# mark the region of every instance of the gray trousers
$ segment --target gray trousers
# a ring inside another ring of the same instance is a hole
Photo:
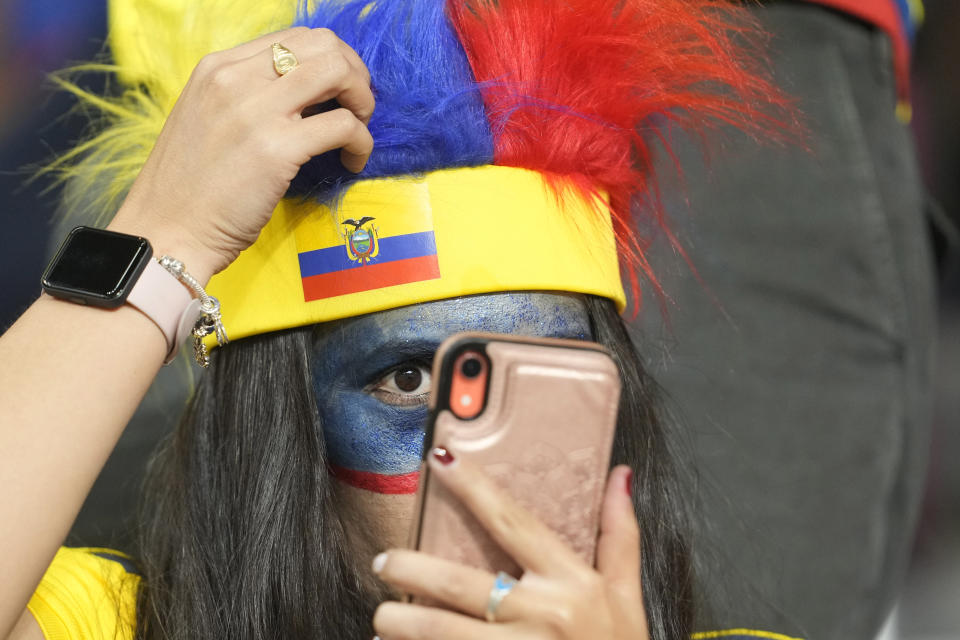
[[[673,183],[670,160],[663,162],[667,211],[703,282],[698,282],[681,257],[661,248],[649,256],[671,301],[665,321],[651,294],[632,331],[651,369],[669,394],[682,446],[689,448],[698,477],[689,485],[697,506],[696,556],[702,602],[699,627],[753,627],[819,640],[873,639],[894,600],[906,569],[923,486],[929,434],[934,313],[932,261],[923,209],[923,196],[909,130],[896,120],[891,45],[882,31],[813,5],[777,2],[754,8],[772,34],[772,61],[777,80],[799,100],[813,151],[765,147],[728,131],[713,139],[708,163],[685,141],[677,145],[685,176]]]

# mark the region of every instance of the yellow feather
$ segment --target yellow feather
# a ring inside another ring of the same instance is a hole
[[[88,137],[40,170],[38,176],[53,177],[51,188],[62,187],[60,223],[106,225],[119,207],[144,164],[169,114],[198,61],[208,53],[229,48],[269,32],[285,28],[293,22],[299,1],[265,2],[258,0],[111,0],[109,7],[109,43],[113,64],[87,62],[52,75],[51,80],[62,90],[76,97],[79,109],[89,117]],[[99,95],[79,86],[77,77],[92,73],[105,74],[118,80],[122,89],[119,95]]]

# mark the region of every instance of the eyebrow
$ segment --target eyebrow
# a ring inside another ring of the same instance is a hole
[[[390,366],[411,360],[431,361],[443,338],[407,337],[401,331],[396,335],[379,333],[376,341],[364,341],[356,338],[363,331],[345,330],[335,332],[321,339],[318,345],[322,352],[335,356],[336,362],[331,364],[341,371],[346,367],[353,373],[361,377],[385,370]],[[328,344],[333,348],[325,349]]]
[[[439,342],[430,340],[400,341],[386,340],[376,348],[360,353],[361,360],[366,363],[364,369],[375,372],[382,371],[393,365],[412,360],[421,360],[429,363],[433,359],[434,355],[440,344]]]
[[[348,364],[360,377],[385,370],[392,365],[412,360],[431,361],[440,344],[452,333],[443,328],[434,326],[415,317],[395,319],[384,326],[367,319],[345,325],[320,338],[318,345],[337,345],[330,350],[336,357],[338,369]],[[580,321],[565,322],[562,327],[551,327],[547,333],[533,334],[537,337],[576,339],[580,338],[588,340],[592,338],[589,318],[584,318],[585,323],[581,325]],[[365,334],[377,336],[373,341],[363,339]],[[470,330],[469,326],[462,326],[457,330]],[[496,327],[482,329],[490,332]]]

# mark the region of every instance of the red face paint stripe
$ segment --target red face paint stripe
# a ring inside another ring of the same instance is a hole
[[[344,271],[323,274],[302,278],[305,302],[414,282],[436,279],[440,277],[437,255],[432,255],[377,264],[372,264]]]
[[[357,488],[378,493],[394,495],[416,493],[419,481],[419,471],[397,475],[390,475],[354,470],[330,464],[329,469],[332,476],[344,483]]]

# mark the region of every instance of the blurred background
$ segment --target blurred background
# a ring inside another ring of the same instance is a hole
[[[46,262],[49,243],[59,243],[59,238],[50,239],[57,193],[44,192],[50,182],[25,182],[33,168],[68,148],[83,134],[84,114],[70,113],[75,101],[53,90],[45,75],[77,61],[89,60],[102,53],[107,16],[103,0],[72,0],[68,3],[49,0],[4,0],[0,8],[0,228],[0,330],[5,330],[39,293],[39,279]],[[925,509],[915,546],[911,572],[886,637],[908,640],[941,640],[960,637],[960,466],[952,463],[960,454],[960,272],[956,257],[943,253],[936,418]],[[956,219],[960,204],[960,84],[955,66],[960,57],[960,3],[955,0],[926,0],[926,21],[917,38],[914,59],[914,130],[927,188],[944,209]],[[91,77],[83,83],[94,89],[102,79]]]

